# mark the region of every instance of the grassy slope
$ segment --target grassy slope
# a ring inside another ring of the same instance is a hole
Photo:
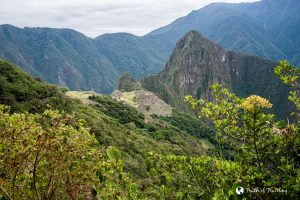
[[[41,112],[50,106],[53,108],[69,113],[74,113],[77,117],[86,121],[86,125],[90,132],[95,135],[101,145],[106,146],[116,146],[121,150],[126,170],[132,175],[141,189],[147,188],[146,194],[150,194],[157,188],[150,177],[148,177],[147,166],[147,158],[148,152],[152,151],[164,154],[189,155],[206,155],[209,147],[213,147],[207,140],[203,140],[189,133],[181,127],[176,124],[167,122],[167,120],[157,119],[149,125],[143,122],[143,115],[137,112],[134,108],[116,101],[108,96],[97,96],[93,99],[97,104],[90,104],[82,103],[81,100],[68,98],[63,92],[63,90],[35,79],[20,70],[14,65],[5,61],[0,61],[0,91],[1,103],[5,103],[13,106],[12,111],[17,112],[29,111],[30,112]],[[4,99],[8,96],[13,99],[14,104]]]

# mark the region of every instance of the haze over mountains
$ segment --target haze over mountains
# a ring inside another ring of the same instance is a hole
[[[258,2],[237,4],[217,3],[209,5],[201,9],[192,12],[188,15],[179,19],[168,25],[141,37],[126,33],[106,34],[93,39],[87,37],[75,31],[68,29],[28,28],[21,29],[8,25],[1,25],[0,30],[0,57],[8,59],[21,66],[24,70],[49,82],[66,86],[73,90],[93,90],[103,93],[111,93],[115,88],[119,77],[127,71],[136,79],[157,73],[163,68],[177,41],[191,30],[196,30],[202,33],[207,38],[220,44],[227,49],[241,52],[247,54],[252,54],[272,59],[272,60],[285,59],[298,66],[300,62],[300,19],[298,12],[300,5],[297,0],[263,0]]]
[[[168,42],[174,43],[189,30],[196,30],[200,32],[207,38],[220,44],[227,49],[269,58],[276,60],[286,58],[298,66],[300,62],[299,57],[299,46],[300,40],[299,36],[300,30],[300,18],[297,13],[300,8],[299,0],[263,0],[255,3],[242,3],[238,4],[218,3],[211,4],[201,9],[193,11],[188,15],[177,20],[166,26],[149,33],[148,36],[164,36],[168,38]]]

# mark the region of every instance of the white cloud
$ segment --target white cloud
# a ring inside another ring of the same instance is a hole
[[[42,27],[65,28],[71,28],[81,32],[92,38],[104,33],[121,32],[128,32],[139,35],[143,35],[152,30],[168,24],[174,20],[208,4],[217,1],[215,0],[153,0],[116,0],[112,1],[104,0],[0,0],[1,7],[0,18],[0,24],[10,24],[22,27]],[[236,3],[243,2],[253,2],[258,0],[221,0],[219,1]]]

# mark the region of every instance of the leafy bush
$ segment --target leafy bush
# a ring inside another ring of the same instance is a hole
[[[113,156],[118,150],[112,147],[107,151],[110,161],[98,145],[96,140],[82,125],[82,121],[78,120],[70,115],[62,115],[57,111],[47,110],[42,114],[9,114],[9,107],[0,105],[0,172],[1,176],[0,183],[0,198],[17,199],[89,199],[97,196],[103,198],[113,199],[126,196],[136,199],[138,193],[135,186],[122,170],[123,166],[121,160],[115,160],[115,156],[111,157],[111,149],[113,148]],[[134,193],[130,192],[134,189]]]
[[[211,142],[215,144],[217,143],[214,139],[214,132],[212,128],[209,125],[205,124],[203,120],[200,120],[193,116],[179,111],[173,110],[173,112],[172,116],[163,116],[159,117],[159,118],[168,122],[174,126],[178,127],[181,130],[196,136],[200,138],[207,139]]]
[[[144,120],[144,115],[132,107],[130,106],[117,101],[108,96],[92,96],[88,98],[98,103],[97,107],[101,109],[105,114],[114,118],[118,119],[120,123],[124,124],[133,122],[137,127],[141,128],[145,127]]]
[[[234,152],[234,161],[242,167],[244,184],[252,188],[272,188],[276,191],[280,189],[289,191],[285,193],[252,194],[250,193],[244,194],[250,198],[262,198],[266,199],[279,198],[296,198],[300,193],[300,188],[296,186],[300,179],[299,174],[300,164],[299,159],[300,145],[299,124],[290,124],[282,130],[275,126],[280,123],[283,128],[282,122],[276,124],[274,115],[269,114],[265,114],[265,110],[273,106],[266,99],[253,95],[247,98],[242,99],[231,93],[226,89],[217,84],[211,86],[214,102],[203,99],[197,101],[190,96],[186,97],[186,100],[191,103],[193,109],[199,106],[201,118],[207,118],[212,121],[216,129],[216,138],[221,147],[226,147],[230,149]],[[296,105],[299,111],[299,90],[297,81],[300,74],[299,70],[295,69],[286,62],[281,62],[275,71],[286,84],[290,84],[295,90],[291,91],[289,99]]]
[[[162,196],[162,199],[212,199],[213,197],[216,199],[225,199],[225,197],[236,197],[235,188],[234,186],[240,185],[243,179],[242,168],[239,164],[231,161],[220,160],[206,156],[196,157],[168,155],[166,156],[151,152],[148,158],[148,166],[149,172],[155,181],[157,188],[163,188],[164,191],[159,191]]]

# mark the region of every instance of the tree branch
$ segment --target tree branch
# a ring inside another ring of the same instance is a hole
[[[11,200],[13,200],[7,192],[0,186],[0,190]]]
[[[37,162],[38,158],[38,152],[37,155],[35,157],[34,167],[33,172],[33,183],[37,199],[40,200],[40,198],[37,188],[36,179],[37,175],[36,177]]]

